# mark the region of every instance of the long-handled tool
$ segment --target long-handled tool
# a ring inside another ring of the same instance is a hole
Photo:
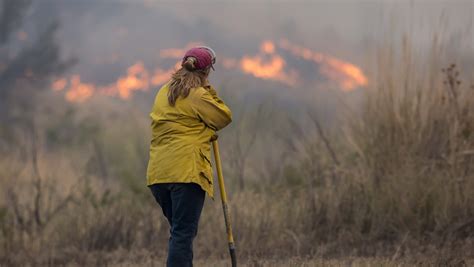
[[[237,266],[235,249],[235,245],[233,237],[231,224],[229,211],[227,203],[227,195],[225,189],[224,180],[222,170],[221,160],[220,159],[219,148],[217,140],[213,140],[212,142],[215,161],[217,172],[221,198],[225,221],[228,241],[230,255],[231,257],[232,267],[236,267]]]

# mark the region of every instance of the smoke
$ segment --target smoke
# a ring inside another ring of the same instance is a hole
[[[133,91],[155,91],[160,84],[166,81],[179,59],[179,55],[187,45],[198,43],[209,45],[217,51],[220,67],[212,77],[213,83],[222,84],[230,80],[250,81],[251,77],[271,82],[276,89],[298,87],[313,88],[328,87],[326,80],[338,80],[335,86],[347,91],[363,87],[371,80],[366,74],[369,67],[366,60],[378,43],[390,40],[394,42],[394,49],[398,49],[397,44],[401,32],[409,32],[421,48],[431,44],[433,31],[426,31],[441,26],[448,32],[460,32],[459,25],[471,30],[462,36],[472,36],[472,6],[465,2],[436,3],[400,1],[396,3],[390,1],[358,2],[342,1],[320,2],[281,2],[255,1],[251,3],[234,1],[211,2],[207,1],[176,1],[132,0],[124,1],[102,0],[97,1],[53,0],[35,1],[26,19],[32,24],[45,25],[56,19],[62,23],[57,35],[63,58],[78,57],[78,64],[65,76],[56,77],[53,88],[66,94],[69,87],[77,90],[69,94],[69,100],[74,95],[83,100],[94,94],[111,95],[128,98]],[[282,41],[289,40],[296,47],[310,50],[314,57],[310,60],[296,50],[278,46]],[[261,44],[270,40],[279,50],[274,53],[262,52]],[[137,65],[141,66],[140,73],[130,75],[129,70]],[[32,26],[21,29],[30,36],[35,35]],[[174,52],[174,56],[165,56],[166,51]],[[464,47],[459,51],[469,51],[469,47]]]
[[[0,124],[5,127],[0,127],[0,132],[2,136],[6,135],[15,136],[12,132],[18,124],[30,127],[32,122],[32,114],[36,106],[36,92],[47,88],[52,77],[62,75],[70,66],[74,64],[74,60],[64,60],[60,52],[60,48],[56,36],[59,24],[53,21],[43,25],[37,20],[32,20],[29,16],[31,1],[17,0],[5,0],[1,2],[0,22]]]
[[[30,0],[4,0],[1,6],[0,23],[0,44],[5,44],[11,35],[17,28],[21,26],[22,21],[25,14],[26,8],[30,3]]]

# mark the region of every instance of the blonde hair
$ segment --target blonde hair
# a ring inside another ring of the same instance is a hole
[[[193,57],[189,57],[182,63],[182,67],[173,74],[171,80],[169,87],[168,97],[168,101],[171,106],[174,106],[179,96],[186,98],[189,94],[191,89],[207,85],[206,82],[210,69],[209,67],[203,70],[197,70],[195,64],[197,61],[197,59]]]

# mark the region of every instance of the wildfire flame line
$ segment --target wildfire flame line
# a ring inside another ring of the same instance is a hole
[[[279,55],[275,53],[275,45],[270,41],[264,41],[261,46],[259,54],[253,57],[249,56],[244,56],[240,62],[240,66],[243,72],[247,73],[259,78],[279,81],[288,85],[292,86],[297,84],[297,75],[295,71],[285,72],[285,67],[286,63],[284,59]]]
[[[52,89],[56,91],[66,91],[65,96],[66,99],[71,102],[83,102],[95,95],[117,96],[122,99],[129,99],[134,91],[148,91],[151,85],[156,86],[165,83],[174,71],[174,68],[166,70],[157,68],[152,76],[145,67],[143,62],[139,61],[127,69],[127,74],[117,79],[117,81],[105,86],[98,86],[91,83],[85,83],[81,81],[81,78],[79,74],[72,75],[69,81],[64,77],[53,82]]]
[[[315,52],[309,49],[289,42],[283,39],[277,45],[269,40],[262,42],[259,52],[254,56],[244,55],[239,59],[220,56],[219,61],[225,69],[238,69],[244,73],[262,79],[280,82],[291,87],[299,86],[301,80],[297,71],[289,68],[284,58],[277,53],[278,49],[284,50],[297,57],[318,64],[321,75],[336,83],[345,91],[349,91],[368,85],[368,80],[361,69],[355,65],[325,54]],[[128,68],[126,74],[110,84],[103,86],[82,82],[80,75],[76,74],[68,78],[61,78],[53,81],[52,86],[53,91],[65,91],[65,98],[71,102],[83,102],[95,95],[115,96],[124,99],[130,98],[135,91],[148,91],[150,87],[160,85],[168,81],[176,69],[180,68],[180,61],[186,50],[194,46],[201,45],[200,43],[189,43],[185,48],[160,49],[159,56],[163,59],[179,59],[174,67],[167,69],[157,68],[151,72],[147,69],[142,61],[137,62]]]
[[[313,61],[321,66],[321,73],[330,79],[338,82],[342,89],[346,91],[351,91],[358,87],[362,87],[368,85],[368,80],[360,68],[348,62],[343,61],[334,57],[311,51],[310,49],[297,45],[291,43],[287,40],[284,39],[279,42],[279,47],[290,52],[291,53],[296,56],[304,59],[308,61]]]

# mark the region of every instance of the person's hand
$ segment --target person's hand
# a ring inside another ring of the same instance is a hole
[[[210,141],[212,142],[217,140],[218,139],[218,135],[216,134],[215,134],[211,137]]]

